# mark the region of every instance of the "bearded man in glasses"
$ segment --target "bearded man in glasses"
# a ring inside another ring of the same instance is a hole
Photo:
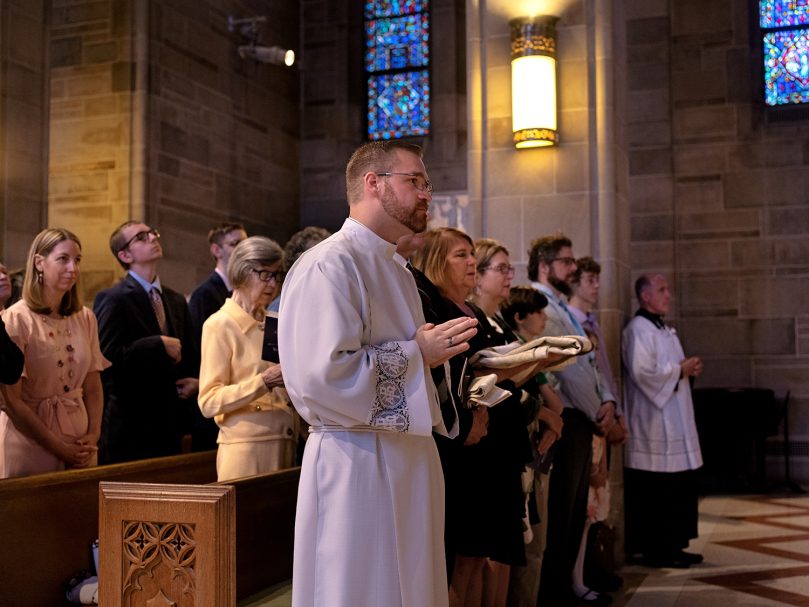
[[[614,423],[615,397],[606,379],[598,368],[595,351],[587,355],[576,357],[575,362],[552,375],[560,382],[558,391],[564,405],[562,435],[558,443],[549,483],[548,506],[548,527],[545,553],[543,557],[538,604],[566,604],[578,601],[605,604],[610,598],[571,580],[585,526],[594,433],[606,434]],[[529,253],[528,275],[533,287],[542,292],[549,301],[546,312],[548,318],[543,334],[547,336],[578,335],[585,336],[584,329],[569,307],[570,281],[577,269],[570,239],[560,233],[540,237],[533,241]]]
[[[110,250],[127,273],[119,283],[98,293],[94,303],[94,311],[98,319],[100,343],[104,356],[114,364],[101,374],[106,401],[99,445],[99,463],[113,463],[180,453],[182,436],[189,431],[193,413],[197,410],[196,395],[198,390],[199,350],[192,326],[188,307],[183,295],[161,284],[156,270],[163,254],[158,231],[139,221],[127,221],[117,228],[110,237]]]
[[[459,318],[437,326],[425,323],[417,287],[395,245],[402,236],[425,230],[432,189],[418,146],[396,140],[366,144],[353,153],[345,172],[350,216],[338,232],[304,253],[289,271],[282,292],[278,335],[285,385],[297,409],[311,427],[303,458],[296,521],[292,603],[294,607],[435,607],[449,604],[444,551],[444,496],[443,475],[432,432],[447,433],[429,370],[468,348],[466,342],[475,332],[475,319]]]

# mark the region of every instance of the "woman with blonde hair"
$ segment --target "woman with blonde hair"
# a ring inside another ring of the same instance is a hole
[[[100,372],[111,364],[101,355],[96,318],[92,311],[82,305],[79,285],[81,254],[81,243],[74,233],[62,228],[48,228],[35,237],[28,254],[22,299],[3,312],[3,318],[9,335],[23,352],[25,361],[22,377],[16,384],[2,387],[6,405],[0,415],[0,479],[95,465],[103,402]]]
[[[497,607],[504,605],[509,566],[525,564],[522,519],[524,501],[520,478],[522,467],[531,457],[519,393],[504,371],[499,386],[512,392],[512,396],[489,409],[463,410],[459,411],[461,429],[459,438],[464,436],[464,417],[468,418],[465,427],[474,429],[474,416],[485,410],[488,421],[484,433],[473,442],[468,440],[438,443],[445,472],[446,494],[446,549],[454,553],[449,598],[450,607],[478,606]],[[439,290],[444,300],[436,304],[440,321],[463,315],[477,318],[479,332],[469,340],[470,349],[451,360],[453,392],[457,394],[463,360],[481,349],[504,344],[503,338],[488,321],[485,313],[468,299],[477,281],[477,264],[473,242],[467,234],[454,228],[439,228],[426,233],[423,246],[410,260]]]
[[[280,364],[262,361],[262,350],[266,307],[274,297],[283,263],[283,252],[277,243],[266,237],[255,236],[245,239],[235,247],[228,262],[227,274],[234,291],[219,311],[210,316],[203,325],[199,396],[198,403],[204,416],[214,418],[220,429],[218,438],[217,475],[219,481],[266,473],[294,465],[298,419],[284,388]]]

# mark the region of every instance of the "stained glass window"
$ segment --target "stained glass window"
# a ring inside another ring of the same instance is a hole
[[[765,103],[770,106],[785,106],[805,103],[809,103],[809,0],[764,0],[759,2],[760,22],[763,37],[764,85]]]
[[[767,0],[759,2],[760,14],[760,24],[762,28],[774,28],[786,26],[809,25],[809,0]]]
[[[428,0],[368,0],[365,5],[365,33],[366,37],[365,68],[367,74],[368,100],[367,110],[368,138],[374,140],[427,135],[430,127],[430,22]]]

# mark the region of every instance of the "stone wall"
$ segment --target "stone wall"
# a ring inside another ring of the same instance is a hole
[[[350,154],[366,140],[366,82],[363,72],[364,37],[362,3],[349,0],[303,0],[303,119],[301,147],[301,220],[303,225],[319,225],[333,230],[339,228],[348,213],[345,195],[344,169]],[[431,4],[432,30],[432,131],[429,136],[414,140],[425,148],[425,163],[436,189],[436,197],[463,193],[466,189],[466,92],[464,44],[464,0],[433,0]]]
[[[108,250],[107,241],[111,230],[129,217],[142,219],[162,231],[165,255],[161,276],[166,283],[187,294],[212,268],[206,237],[209,227],[224,220],[243,222],[250,233],[267,235],[282,242],[298,228],[298,172],[299,91],[297,70],[239,59],[235,47],[245,41],[238,32],[228,32],[228,17],[268,16],[267,23],[260,26],[262,44],[298,48],[299,14],[295,4],[269,0],[220,2],[101,0],[95,1],[67,0],[54,4],[51,37],[51,159],[49,185],[49,223],[73,228],[83,240],[85,290],[90,294],[112,282],[121,272]]]
[[[631,265],[634,276],[644,271],[664,271],[675,288],[676,308],[673,315],[687,351],[705,358],[705,373],[696,386],[757,386],[792,392],[793,433],[797,442],[809,438],[809,236],[806,140],[809,133],[807,120],[778,122],[764,109],[760,83],[761,61],[754,4],[741,0],[719,0],[708,3],[698,0],[632,0],[626,7],[627,91],[627,133],[629,148],[629,196],[631,207]]]
[[[614,5],[621,3],[581,0],[558,3],[557,44],[557,95],[559,146],[517,150],[512,141],[510,19],[526,15],[522,3],[497,0],[485,4],[472,3],[468,10],[468,66],[470,90],[469,203],[474,235],[496,238],[507,246],[517,270],[513,284],[527,283],[528,248],[537,236],[562,231],[572,239],[576,256],[591,255],[601,262],[603,275],[600,300],[601,315],[613,367],[618,371],[618,334],[624,321],[628,275],[628,249],[619,245],[628,241],[628,217],[625,182],[616,178],[625,171],[626,155],[616,131],[616,87],[622,81],[614,77]]]
[[[45,220],[45,207],[47,164],[47,60],[48,54],[47,31],[47,2],[43,0],[4,0],[0,5],[0,259],[11,269],[23,267],[31,241],[40,230]]]
[[[142,210],[135,211],[131,203],[132,176],[131,133],[132,125],[130,76],[133,64],[133,41],[132,2],[108,0],[92,3],[75,1],[54,3],[51,10],[50,55],[50,115],[47,225],[69,228],[82,240],[83,257],[82,280],[85,291],[89,296],[112,283],[116,267],[107,244],[111,230],[131,215],[143,217]]]
[[[210,0],[204,2],[173,0],[169,2],[152,2],[149,18],[149,73],[147,217],[162,229],[170,256],[163,271],[180,288],[187,293],[210,272],[212,265],[206,238],[209,227],[224,220],[243,222],[249,234],[267,235],[282,244],[299,226],[299,69],[242,60],[236,52],[237,45],[245,43],[238,33],[227,32],[227,18],[266,16],[268,21],[261,26],[261,43],[299,50],[299,3],[273,0],[250,1]]]

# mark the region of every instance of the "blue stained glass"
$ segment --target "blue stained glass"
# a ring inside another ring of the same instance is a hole
[[[427,10],[427,6],[428,0],[369,0],[365,2],[365,18],[366,20],[378,17],[386,17],[418,13]]]
[[[787,31],[769,32],[764,37],[764,67],[765,101],[769,106],[803,103],[809,102],[809,29],[796,29]]]
[[[427,66],[429,59],[429,17],[425,14],[388,19],[377,19],[366,22],[366,51],[365,62],[367,71],[381,71],[393,69],[402,69]]]
[[[787,26],[804,25],[809,24],[809,0],[764,0],[759,2],[760,24],[761,28],[774,28]]]
[[[429,72],[425,70],[411,72],[370,76],[368,80],[368,137],[373,140],[398,138],[412,136],[421,136],[429,133],[430,123],[430,95]]]

